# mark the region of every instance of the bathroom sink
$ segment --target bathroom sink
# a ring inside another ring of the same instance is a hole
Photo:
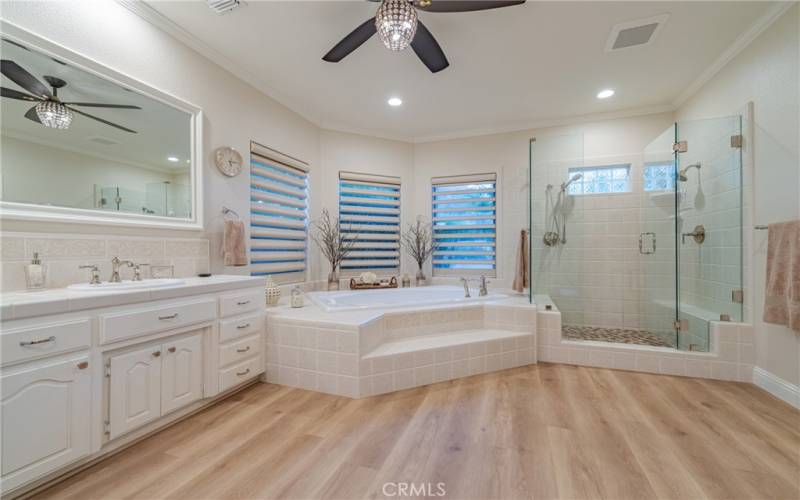
[[[186,280],[173,278],[165,279],[147,279],[139,281],[134,281],[126,280],[117,283],[109,282],[103,282],[96,284],[83,283],[70,285],[67,288],[71,290],[84,291],[104,291],[129,290],[151,288],[159,288],[177,286],[184,284]]]

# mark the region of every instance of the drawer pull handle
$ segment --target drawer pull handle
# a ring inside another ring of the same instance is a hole
[[[238,302],[237,303],[238,306],[242,306],[246,305],[250,303],[250,300],[247,300]]]
[[[237,351],[235,352],[241,353],[248,352],[250,350],[250,346],[247,346],[247,347],[235,350]]]
[[[158,319],[164,321],[162,320],[167,320],[174,319],[178,317],[178,313],[175,313],[170,315],[164,316],[159,316]]]
[[[243,372],[237,372],[236,375],[238,376],[242,376],[247,375],[250,371],[250,369],[248,368]]]
[[[245,323],[247,324],[239,325],[235,328],[240,329],[244,329],[250,327],[250,323]]]
[[[169,347],[168,350],[168,352],[173,353],[177,350],[176,349],[175,347]]]
[[[85,361],[77,364],[77,368],[82,370],[87,368],[89,365],[90,364],[86,361]]]
[[[161,354],[161,352],[160,351],[156,351],[151,354],[155,357],[159,357]]]
[[[29,341],[23,341],[19,342],[19,345],[23,347],[34,345],[42,344],[46,343],[53,342],[56,340],[56,336],[50,336],[49,338]]]

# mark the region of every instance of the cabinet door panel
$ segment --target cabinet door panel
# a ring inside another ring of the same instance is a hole
[[[157,345],[113,356],[110,359],[110,379],[109,438],[113,439],[123,434],[158,418],[161,413],[161,346]]]
[[[202,377],[203,365],[203,336],[201,332],[200,334],[165,343],[163,347],[162,374],[162,400],[161,407],[163,415],[203,398],[203,381]]]
[[[90,441],[91,375],[87,368],[88,356],[83,356],[55,363],[44,361],[32,364],[30,369],[2,376],[2,478],[0,486],[4,490],[14,488],[89,454]]]

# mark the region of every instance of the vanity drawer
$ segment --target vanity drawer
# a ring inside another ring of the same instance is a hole
[[[216,319],[215,298],[208,298],[195,301],[156,306],[111,314],[101,315],[100,320],[101,327],[100,344],[107,344],[131,338],[201,322],[209,321]]]
[[[220,354],[219,366],[222,367],[235,363],[258,354],[261,352],[261,335],[254,335],[249,337],[237,340],[228,345],[221,346],[219,350]]]
[[[219,390],[222,392],[235,386],[242,382],[249,380],[261,373],[263,369],[260,356],[257,356],[225,369],[220,370],[219,381]]]
[[[220,317],[224,318],[265,308],[265,294],[264,290],[259,288],[223,295],[219,299]]]
[[[263,314],[259,312],[254,314],[244,316],[220,321],[219,335],[220,343],[222,343],[256,333],[263,332],[264,318]]]
[[[0,337],[2,349],[2,364],[6,364],[79,349],[91,347],[91,327],[89,318],[82,318],[76,320],[72,320],[5,330]]]

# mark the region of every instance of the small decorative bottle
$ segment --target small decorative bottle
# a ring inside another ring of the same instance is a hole
[[[46,269],[44,264],[42,264],[38,253],[34,253],[31,263],[25,266],[26,287],[31,290],[38,289],[42,289],[45,287],[46,279]]]
[[[403,288],[407,288],[411,286],[410,278],[408,274],[404,274],[402,277],[402,286]]]
[[[304,305],[304,298],[299,286],[295,286],[292,290],[291,295],[291,308],[302,308]]]
[[[266,306],[273,306],[277,305],[281,295],[281,291],[273,280],[270,274],[267,278],[265,293],[266,293]]]

